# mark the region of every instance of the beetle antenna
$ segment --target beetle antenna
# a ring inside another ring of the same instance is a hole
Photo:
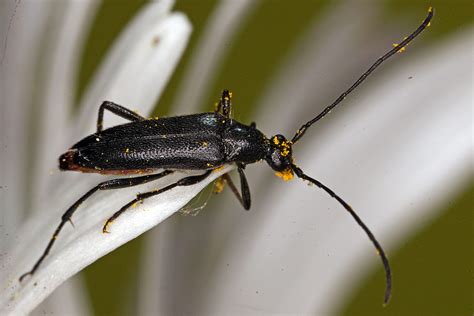
[[[388,304],[391,297],[392,287],[392,277],[390,265],[387,257],[382,247],[375,237],[374,235],[352,208],[351,206],[329,188],[323,184],[319,181],[308,176],[299,168],[295,165],[292,164],[291,167],[297,176],[302,179],[310,182],[322,189],[335,199],[347,210],[357,223],[365,232],[368,237],[373,244],[377,251],[382,261],[385,272],[386,284],[385,294],[384,299],[384,305]]]
[[[428,10],[428,15],[419,27],[399,44],[394,44],[394,48],[393,48],[378,59],[375,62],[365,73],[360,76],[355,83],[338,97],[332,104],[327,107],[319,114],[317,116],[300,127],[292,139],[292,143],[296,143],[305,133],[308,128],[316,122],[325,116],[334,108],[341,102],[369,76],[373,71],[385,61],[395,54],[395,53],[404,51],[404,48],[427,27],[428,27],[433,16],[433,9],[431,6]]]

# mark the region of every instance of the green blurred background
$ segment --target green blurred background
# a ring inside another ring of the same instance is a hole
[[[383,308],[373,298],[380,298],[380,280],[383,274],[381,266],[369,273],[347,303],[340,307],[340,315],[472,315],[474,311],[472,248],[472,215],[474,188],[473,183],[444,205],[439,205],[441,215],[423,228],[390,253],[395,279],[394,298],[388,307]],[[322,8],[335,2],[302,0],[293,2],[270,0],[261,2],[236,37],[213,86],[202,105],[202,110],[210,110],[219,91],[226,86],[238,93],[238,119],[248,123],[259,105],[255,102],[264,86],[275,73],[278,66],[298,38],[294,34],[299,34],[323,12]],[[131,299],[138,288],[139,259],[142,255],[144,234],[91,265],[83,273],[87,283],[94,312],[98,315],[124,315],[132,311],[134,303]],[[432,27],[423,36],[423,43],[417,46],[428,46],[471,24],[473,20],[473,6],[471,1],[399,1],[385,1],[385,16],[380,17],[381,21],[399,21],[406,18],[406,25],[416,25],[420,20],[430,5],[436,8],[436,16]],[[86,44],[79,75],[78,100],[108,49],[122,29],[147,1],[130,1],[108,0],[103,2],[96,17]],[[174,10],[184,12],[192,22],[194,30],[186,52],[156,109],[156,114],[161,115],[167,114],[186,66],[208,17],[218,1],[212,0],[178,0]],[[272,33],[268,34],[268,25],[271,25]]]

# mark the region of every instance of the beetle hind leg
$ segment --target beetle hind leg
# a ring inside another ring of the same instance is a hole
[[[191,185],[196,184],[204,180],[211,174],[212,170],[210,170],[201,175],[193,176],[186,177],[181,179],[176,182],[162,188],[144,193],[137,194],[136,198],[132,200],[126,204],[119,210],[110,217],[105,223],[103,227],[103,233],[109,233],[108,229],[111,224],[115,220],[126,211],[138,203],[142,203],[146,199],[160,194],[179,186],[187,186]]]
[[[118,104],[108,101],[104,101],[99,108],[97,122],[97,134],[103,130],[103,119],[104,111],[107,110],[113,113],[118,116],[133,122],[146,120],[147,119],[138,114]]]

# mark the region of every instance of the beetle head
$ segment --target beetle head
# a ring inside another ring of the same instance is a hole
[[[267,163],[271,166],[272,169],[276,171],[276,175],[287,181],[293,179],[293,171],[291,167],[293,162],[292,151],[292,142],[286,139],[283,135],[278,134],[270,138],[270,149],[268,154],[266,158]]]

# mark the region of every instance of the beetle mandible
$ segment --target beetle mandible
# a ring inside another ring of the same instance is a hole
[[[88,191],[66,210],[44,251],[31,270],[20,277],[20,282],[27,276],[35,273],[50,251],[61,230],[81,204],[97,191],[117,189],[139,185],[162,178],[178,170],[203,170],[202,174],[185,177],[163,188],[139,194],[110,217],[102,228],[106,234],[108,226],[117,218],[134,204],[172,189],[179,186],[189,186],[203,181],[215,170],[226,164],[235,164],[240,178],[240,193],[227,173],[221,176],[246,210],[250,209],[251,203],[250,191],[244,171],[246,165],[263,160],[285,181],[293,179],[294,175],[319,187],[340,203],[365,232],[379,254],[385,270],[386,284],[384,304],[388,303],[391,296],[392,280],[390,265],[385,252],[373,234],[347,202],[319,181],[305,174],[299,167],[294,164],[292,146],[297,143],[311,126],[326,115],[339,104],[373,72],[381,64],[396,53],[404,50],[405,46],[430,25],[434,10],[430,7],[426,18],[416,30],[380,58],[331,104],[315,117],[300,127],[290,141],[280,134],[268,138],[256,128],[256,124],[245,125],[231,118],[231,92],[224,90],[214,112],[154,119],[147,119],[120,105],[107,101],[103,102],[98,110],[97,132],[84,138],[59,157],[59,166],[61,170],[120,175],[145,174],[135,177],[112,179],[100,183]],[[105,109],[132,122],[103,130],[103,117]],[[159,169],[165,169],[159,173],[152,173]]]

